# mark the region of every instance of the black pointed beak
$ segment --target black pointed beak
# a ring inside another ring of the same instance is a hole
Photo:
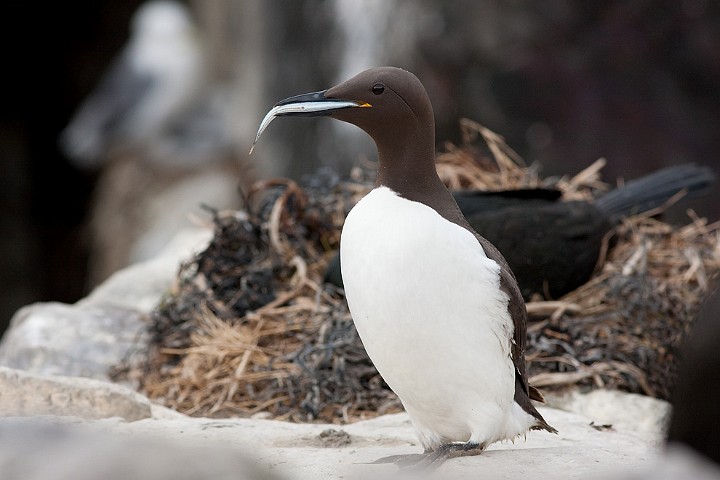
[[[326,90],[309,93],[293,96],[285,99],[279,102],[270,110],[261,123],[253,143],[253,147],[263,132],[274,118],[281,116],[292,116],[309,117],[329,115],[332,111],[340,109],[363,107],[371,107],[369,103],[325,97]]]

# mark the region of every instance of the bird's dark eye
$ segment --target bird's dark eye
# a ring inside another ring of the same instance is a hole
[[[384,84],[378,83],[372,86],[372,93],[376,95],[379,95],[383,93],[385,88]]]

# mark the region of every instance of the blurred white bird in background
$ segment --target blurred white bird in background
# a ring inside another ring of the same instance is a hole
[[[142,5],[133,16],[129,43],[95,89],[81,105],[61,135],[60,144],[64,152],[79,168],[96,168],[113,155],[139,149],[156,153],[162,150],[156,143],[174,129],[190,109],[196,107],[205,79],[204,53],[198,32],[186,6],[171,1],[155,0]]]
[[[212,75],[205,37],[186,6],[169,0],[151,0],[141,5],[133,16],[127,45],[94,90],[82,103],[60,137],[60,147],[77,168],[100,171],[87,218],[88,256],[87,287],[93,287],[119,269],[131,264],[153,258],[180,230],[194,226],[190,218],[207,216],[200,205],[208,205],[216,209],[237,208],[240,200],[237,187],[248,178],[234,152],[233,124],[228,120],[227,84]]]

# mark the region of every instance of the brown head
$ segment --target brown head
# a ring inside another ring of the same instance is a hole
[[[397,156],[397,150],[415,150],[418,144],[434,153],[434,119],[432,107],[425,89],[416,76],[409,72],[395,67],[382,67],[367,70],[340,84],[325,91],[325,98],[351,100],[364,104],[369,104],[370,108],[350,108],[331,111],[329,116],[358,126],[371,136],[381,151],[392,150]]]
[[[295,96],[278,102],[262,122],[255,141],[275,116],[329,116],[358,126],[371,136],[376,144],[379,156],[378,184],[387,186],[404,196],[415,200],[420,192],[428,193],[442,186],[435,169],[434,160],[435,141],[434,136],[434,119],[432,107],[425,89],[416,76],[402,69],[393,67],[380,67],[366,70],[346,81],[327,90]]]

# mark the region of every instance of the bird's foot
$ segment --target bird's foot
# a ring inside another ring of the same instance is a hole
[[[483,452],[486,447],[485,443],[469,442],[464,443],[451,443],[442,445],[435,450],[424,455],[425,457],[421,462],[423,467],[435,468],[447,460],[458,457],[478,455]]]
[[[451,443],[442,445],[435,450],[419,454],[395,455],[381,458],[373,462],[373,464],[384,463],[393,463],[403,469],[413,468],[414,469],[435,469],[445,461],[456,457],[477,455],[483,452],[487,445],[475,442],[467,442],[465,443]]]

